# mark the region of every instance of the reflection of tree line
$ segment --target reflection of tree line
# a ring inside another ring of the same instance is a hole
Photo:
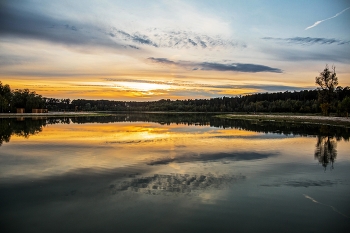
[[[172,113],[132,113],[130,114],[126,113],[124,114],[116,114],[112,116],[104,117],[106,116],[94,117],[83,117],[71,118],[71,122],[80,124],[89,123],[102,123],[125,122],[147,122],[158,123],[164,125],[177,124],[207,126],[222,128],[230,128],[246,130],[257,132],[270,133],[274,133],[286,135],[315,136],[330,136],[335,137],[338,141],[342,139],[348,141],[350,137],[350,133],[347,128],[342,127],[330,126],[328,127],[315,124],[299,124],[284,122],[262,121],[240,120],[226,119],[211,117],[215,114],[204,114],[202,113],[198,114],[194,113],[192,114],[180,113],[176,114]]]
[[[311,136],[317,136],[317,141],[314,155],[321,165],[326,169],[329,164],[331,164],[331,169],[334,169],[333,165],[337,156],[337,141],[341,141],[342,139],[345,141],[349,141],[350,135],[349,128],[324,125],[312,124],[297,124],[284,122],[262,121],[236,120],[214,118],[215,123],[210,126],[229,128],[233,128],[253,131],[255,132],[274,133],[288,135]]]
[[[331,163],[331,169],[334,169],[333,165],[337,156],[337,151],[336,149],[337,143],[334,137],[326,136],[318,136],[317,138],[317,142],[315,152],[315,159],[317,159],[322,166],[326,169],[329,163],[330,165]]]
[[[147,122],[158,123],[164,125],[176,124],[197,125],[210,125],[211,117],[214,114],[196,113],[190,113],[192,114],[184,113],[145,113],[139,112],[141,113],[126,113],[114,114],[108,117],[103,116],[97,117],[86,117],[72,118],[72,122],[77,123],[101,123],[124,122]]]
[[[317,159],[322,166],[326,169],[329,163],[330,165],[331,163],[331,169],[334,169],[333,165],[337,156],[337,151],[336,149],[337,145],[337,141],[341,141],[341,137],[334,135],[330,132],[331,127],[327,126],[321,126],[319,131],[323,134],[317,136],[317,140],[315,152],[315,159]],[[349,137],[343,137],[344,141],[349,141]],[[343,128],[346,133],[348,133],[348,129],[347,128]]]
[[[206,114],[187,114],[181,113],[177,114],[159,113],[154,114],[150,113],[146,113],[130,114],[127,113],[123,114],[117,114],[112,116],[63,118],[33,119],[26,119],[22,120],[12,119],[0,119],[0,147],[3,141],[8,142],[12,134],[25,137],[41,132],[43,127],[50,124],[68,124],[72,122],[77,124],[92,123],[132,122],[152,122],[164,125],[177,124],[208,126],[222,128],[226,128],[239,129],[257,132],[281,134],[286,135],[316,136],[317,140],[315,154],[315,158],[326,168],[329,164],[333,165],[337,155],[336,145],[338,141],[342,140],[349,141],[350,133],[348,129],[343,127],[329,126],[313,124],[297,124],[285,122],[262,121],[240,120],[225,119],[212,117],[214,115]]]
[[[0,146],[1,146],[3,142],[9,142],[12,135],[20,136],[23,137],[27,138],[31,135],[33,135],[37,134],[42,131],[42,128],[49,124],[65,123],[69,123],[70,122],[69,118],[51,119],[52,118],[46,119],[26,119],[20,118],[16,119],[12,118],[0,118]]]

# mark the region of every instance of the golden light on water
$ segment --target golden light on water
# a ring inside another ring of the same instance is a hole
[[[172,170],[177,170],[187,174],[192,168],[185,162],[205,156],[213,156],[214,162],[216,156],[242,154],[254,152],[264,153],[268,151],[275,159],[279,159],[279,154],[287,155],[295,159],[306,159],[298,156],[301,148],[309,149],[308,153],[313,154],[314,147],[308,146],[315,143],[315,138],[286,137],[282,138],[274,137],[264,137],[262,133],[238,129],[227,129],[181,124],[162,125],[157,123],[137,122],[116,122],[105,124],[88,123],[82,124],[60,124],[48,125],[42,128],[42,132],[25,138],[13,135],[10,142],[15,145],[25,145],[29,148],[42,148],[33,152],[29,149],[13,156],[19,157],[23,156],[41,161],[36,170],[23,167],[6,174],[10,175],[30,174],[34,176],[45,176],[52,173],[63,172],[88,167],[111,169],[116,167],[135,166],[142,164],[157,163],[158,160]],[[2,149],[6,149],[7,144],[3,144]],[[45,170],[40,169],[41,163]],[[12,148],[13,153],[18,149]],[[281,161],[287,159],[280,157]],[[222,161],[230,161],[229,158]]]

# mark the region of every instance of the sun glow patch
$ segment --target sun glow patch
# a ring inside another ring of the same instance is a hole
[[[120,82],[116,83],[117,86],[122,88],[129,89],[135,91],[148,92],[154,90],[167,90],[171,88],[170,85],[153,83],[147,83],[125,82]]]

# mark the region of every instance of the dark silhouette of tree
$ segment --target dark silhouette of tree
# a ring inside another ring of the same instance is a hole
[[[24,89],[22,90],[16,90],[13,92],[12,101],[12,106],[16,108],[25,108],[26,113],[27,112],[31,112],[33,108],[43,108],[45,107],[45,103],[41,95],[36,94],[36,92],[28,90],[29,89]]]
[[[8,112],[9,108],[10,110],[10,105],[12,97],[12,95],[10,87],[8,84],[3,85],[1,81],[0,82],[0,111],[3,112]]]
[[[317,136],[317,142],[315,152],[315,157],[324,168],[326,170],[327,167],[329,163],[331,164],[331,168],[334,169],[333,165],[337,156],[337,151],[336,149],[337,143],[334,137],[328,136]]]
[[[10,121],[7,119],[0,119],[0,146],[1,146],[3,142],[9,142],[12,134],[13,133],[11,128]]]
[[[319,99],[321,109],[324,115],[329,115],[329,111],[332,102],[335,97],[335,90],[338,84],[338,79],[336,75],[335,68],[336,67],[332,66],[332,70],[329,69],[327,64],[326,66],[323,71],[323,72],[319,73],[321,74],[315,78],[316,82],[316,84],[320,87],[316,88],[318,89],[318,101]]]
[[[347,118],[348,117],[348,113],[350,110],[350,96],[348,96],[344,98],[340,104],[341,108],[346,114]]]

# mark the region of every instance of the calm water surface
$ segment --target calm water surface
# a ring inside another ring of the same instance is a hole
[[[223,120],[206,115],[134,114],[120,114],[110,117],[29,119],[0,119],[0,232],[243,232],[349,232],[350,226],[350,129],[318,125],[306,125],[255,121]]]

